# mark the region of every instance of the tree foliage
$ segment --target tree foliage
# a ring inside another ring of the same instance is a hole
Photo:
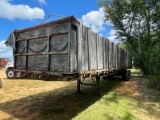
[[[105,8],[105,20],[109,20],[113,24],[113,28],[117,31],[117,38],[126,43],[128,48],[131,52],[132,56],[134,57],[137,62],[139,66],[145,74],[158,74],[160,70],[160,18],[160,0],[99,0],[99,4],[100,6]]]

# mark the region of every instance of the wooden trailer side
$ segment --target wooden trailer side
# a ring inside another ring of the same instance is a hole
[[[109,42],[109,67],[110,69],[113,68],[113,47],[114,43],[110,41]]]
[[[73,17],[69,17],[62,20],[53,22],[47,23],[46,24],[33,27],[15,31],[15,35],[16,37],[15,41],[16,45],[16,49],[14,53],[15,67],[16,70],[33,70],[41,72],[45,71],[46,72],[54,73],[59,72],[57,73],[68,72],[78,72],[78,37],[78,32],[77,30],[79,26],[77,22],[75,21]]]
[[[101,36],[97,35],[97,58],[98,58],[97,62],[98,66],[98,70],[101,70],[105,68],[103,67],[104,65],[104,55],[105,47],[103,42],[103,38]]]
[[[104,69],[108,69],[109,67],[109,40],[107,38],[103,38],[104,40],[104,47],[105,45],[104,49],[105,53],[104,51]]]

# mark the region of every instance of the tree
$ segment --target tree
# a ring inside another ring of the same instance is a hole
[[[152,53],[158,53],[159,49],[159,45],[160,22],[160,18],[159,20],[160,14],[160,0],[99,0],[99,5],[103,7],[105,7],[105,20],[109,20],[113,24],[113,28],[117,31],[117,38],[121,40],[122,42],[126,42],[127,43],[127,47],[132,51],[132,55],[137,59],[138,59],[140,64],[139,63],[141,70],[142,68],[143,73],[147,75],[153,73],[153,69],[156,69],[155,67],[153,68],[153,63],[155,55]],[[160,57],[155,58],[158,60],[159,58]],[[157,43],[159,44],[154,44]]]

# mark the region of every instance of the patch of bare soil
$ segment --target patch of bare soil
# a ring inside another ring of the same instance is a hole
[[[156,96],[159,94],[159,91],[154,90],[147,88],[147,79],[142,76],[142,75],[137,74],[133,76],[132,77],[130,80],[130,81],[125,82],[123,85],[118,88],[117,89],[118,92],[124,94],[128,94],[126,95],[131,96],[137,98],[145,99],[151,101],[157,100],[160,96]]]
[[[125,83],[121,86],[117,88],[117,90],[118,92],[123,94],[127,94],[129,96],[138,97],[142,94],[139,92],[139,90],[140,87],[144,87],[146,85],[143,85],[143,86],[139,84],[141,82],[145,80],[139,77],[141,76],[135,76],[137,77],[132,77],[130,80],[130,81],[123,82]]]
[[[132,76],[131,80],[127,82],[123,82],[125,83],[121,86],[117,88],[117,90],[120,94],[124,94],[133,98],[134,104],[133,102],[134,109],[132,109],[133,114],[135,115],[138,120],[159,120],[160,116],[160,91],[159,91],[152,89],[147,88],[147,78],[145,78],[142,76],[138,74],[133,76]]]

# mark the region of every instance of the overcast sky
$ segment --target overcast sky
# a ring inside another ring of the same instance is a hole
[[[104,22],[104,15],[103,8],[99,8],[98,5],[98,0],[0,0],[0,57],[4,57],[9,58],[12,60],[12,49],[8,47],[5,46],[4,43],[10,33],[11,32],[16,29],[19,29],[28,27],[39,24],[40,22],[50,14],[56,14],[67,17],[72,15],[79,19],[80,20],[87,26],[91,27],[93,31],[98,33],[105,37],[109,38],[111,41],[115,42],[115,38],[114,33],[116,32],[110,28],[112,28],[110,23],[108,22]],[[58,19],[57,17],[50,17],[47,21]]]

